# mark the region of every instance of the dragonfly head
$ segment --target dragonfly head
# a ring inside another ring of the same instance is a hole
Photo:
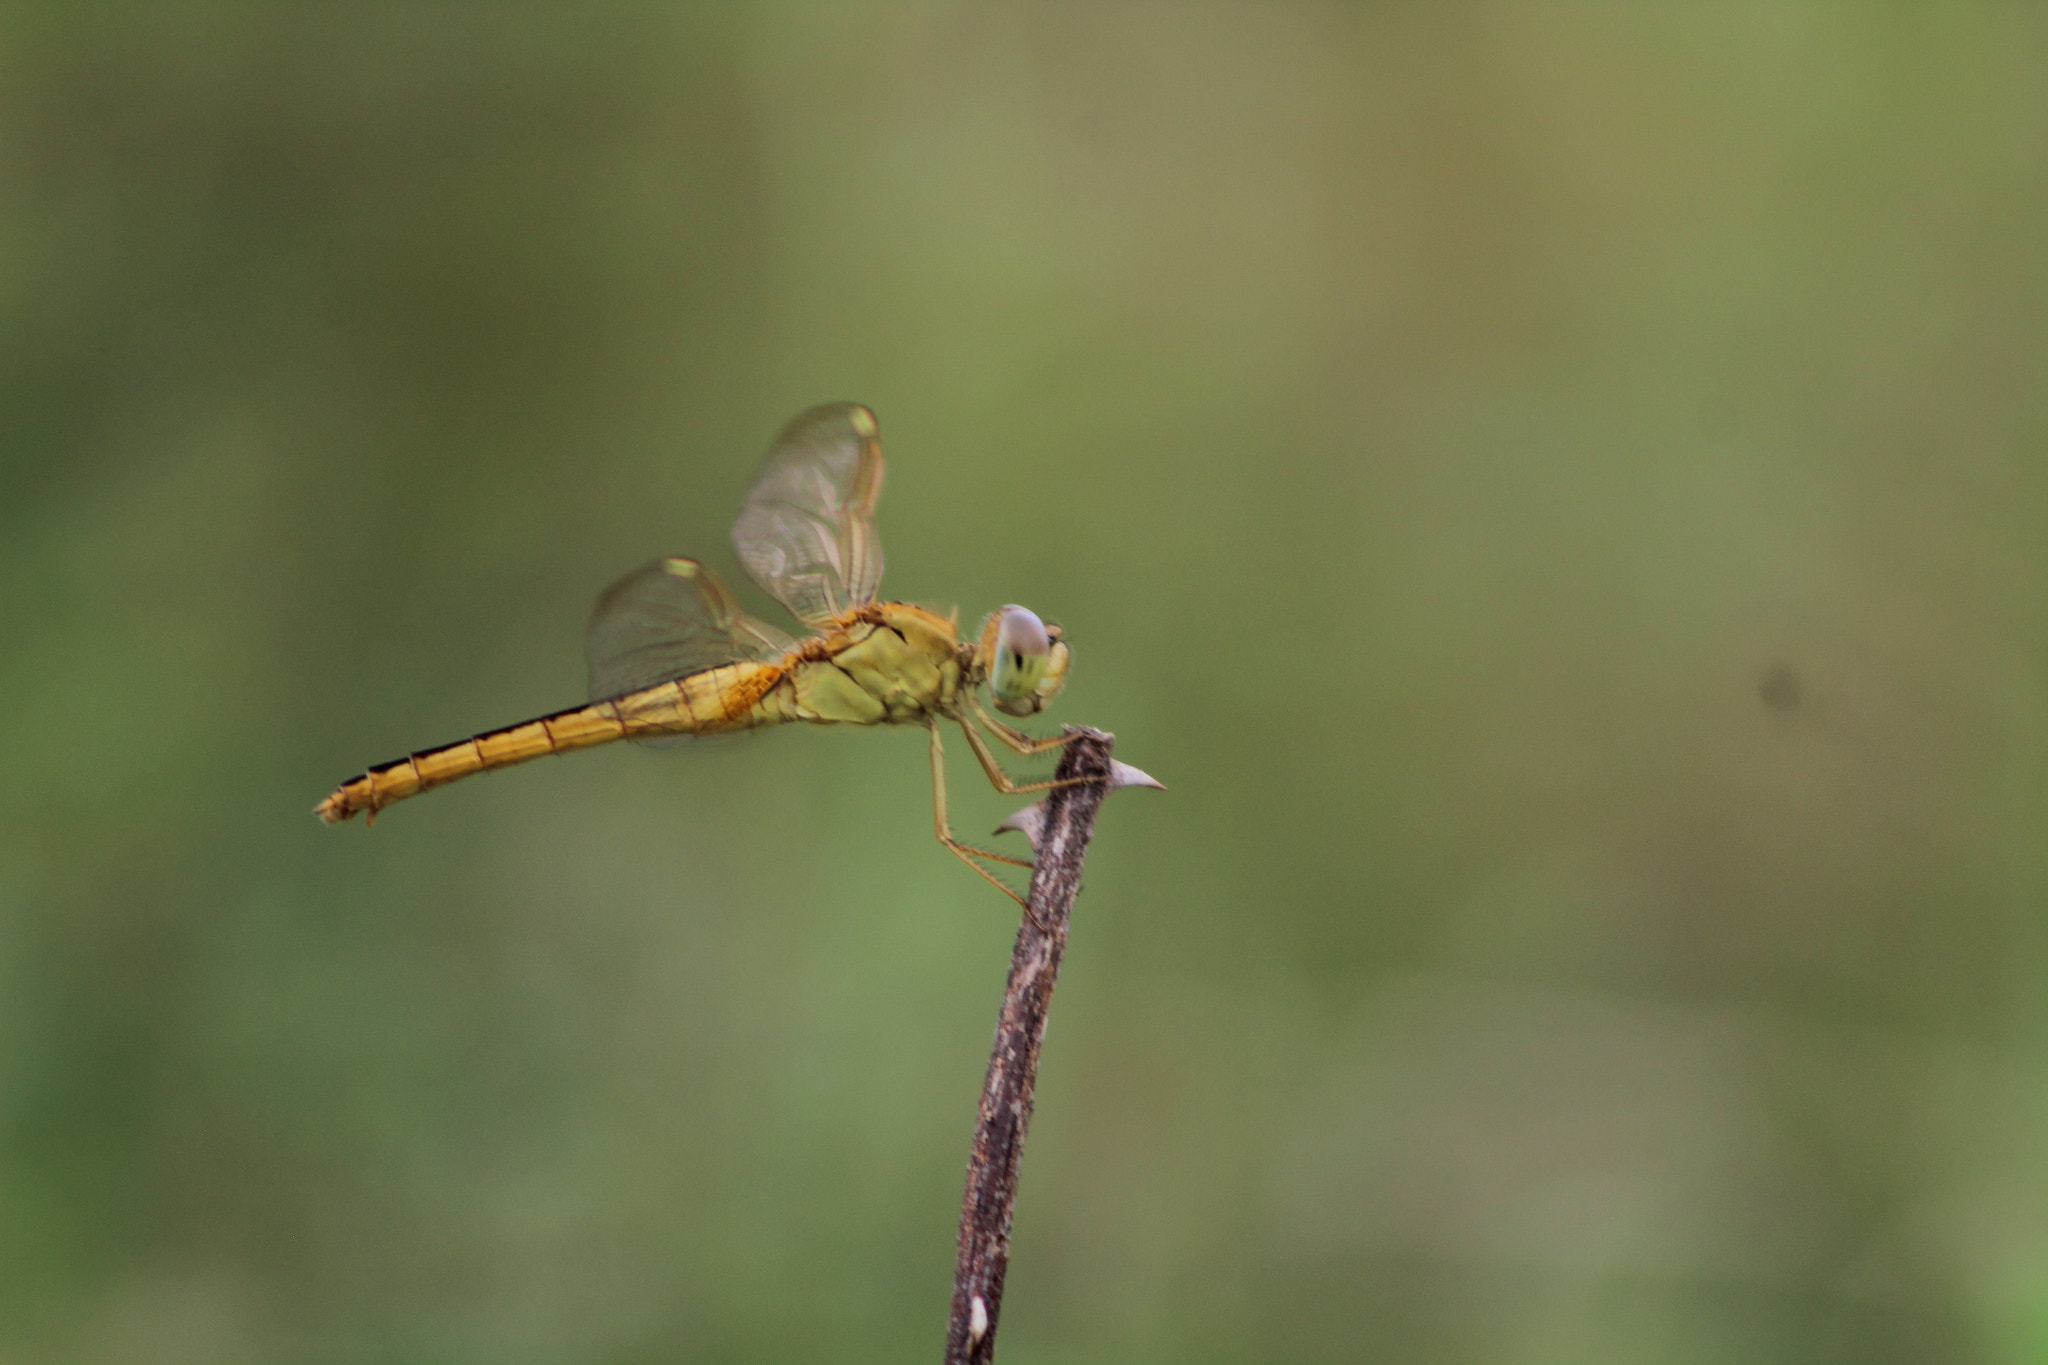
[[[1029,716],[1038,713],[1063,687],[1071,656],[1058,626],[1044,624],[1037,615],[1022,606],[1008,605],[991,614],[983,626],[978,656],[995,708],[1012,716]]]

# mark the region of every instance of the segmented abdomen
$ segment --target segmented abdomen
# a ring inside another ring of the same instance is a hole
[[[314,812],[330,824],[345,821],[361,810],[374,814],[394,802],[475,773],[632,737],[725,732],[797,719],[782,665],[745,662],[726,665],[614,698],[544,716],[380,765],[345,783],[318,805]]]

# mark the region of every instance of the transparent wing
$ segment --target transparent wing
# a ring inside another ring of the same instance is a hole
[[[591,700],[602,700],[737,660],[778,660],[796,645],[790,636],[742,612],[730,589],[711,571],[693,560],[678,557],[658,560],[623,577],[606,590],[595,607],[585,636]]]
[[[788,424],[772,447],[750,489],[734,527],[733,542],[750,576],[802,621],[816,628],[841,612],[875,599],[883,569],[883,556],[872,518],[883,480],[883,462],[874,414],[859,404],[833,404],[812,409]]]

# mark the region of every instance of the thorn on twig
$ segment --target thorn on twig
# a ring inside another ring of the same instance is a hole
[[[1015,812],[995,829],[996,834],[1013,831],[1024,833],[1036,852],[1045,820],[1045,801],[1042,799]],[[1111,759],[1109,777],[1103,785],[1106,792],[1133,786],[1165,790],[1164,785],[1139,768]]]

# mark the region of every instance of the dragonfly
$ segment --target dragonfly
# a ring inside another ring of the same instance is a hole
[[[884,562],[874,516],[885,472],[877,422],[869,408],[845,403],[816,407],[790,421],[770,448],[745,498],[731,536],[747,574],[812,632],[801,640],[744,612],[730,588],[703,563],[683,556],[659,559],[618,579],[599,599],[585,633],[590,702],[379,764],[342,784],[314,809],[322,820],[336,824],[364,812],[367,824],[392,803],[480,772],[620,740],[654,742],[743,731],[785,723],[923,726],[927,732],[938,842],[1014,900],[1024,899],[977,859],[1029,868],[1031,863],[965,844],[954,838],[948,814],[941,724],[957,724],[991,784],[1004,795],[1046,791],[1061,782],[1013,782],[981,732],[1026,758],[1059,748],[1069,737],[1036,738],[990,715],[990,708],[1020,719],[1037,714],[1062,691],[1072,659],[1060,627],[1013,603],[992,611],[973,638],[961,638],[957,618],[907,603],[877,600]]]

